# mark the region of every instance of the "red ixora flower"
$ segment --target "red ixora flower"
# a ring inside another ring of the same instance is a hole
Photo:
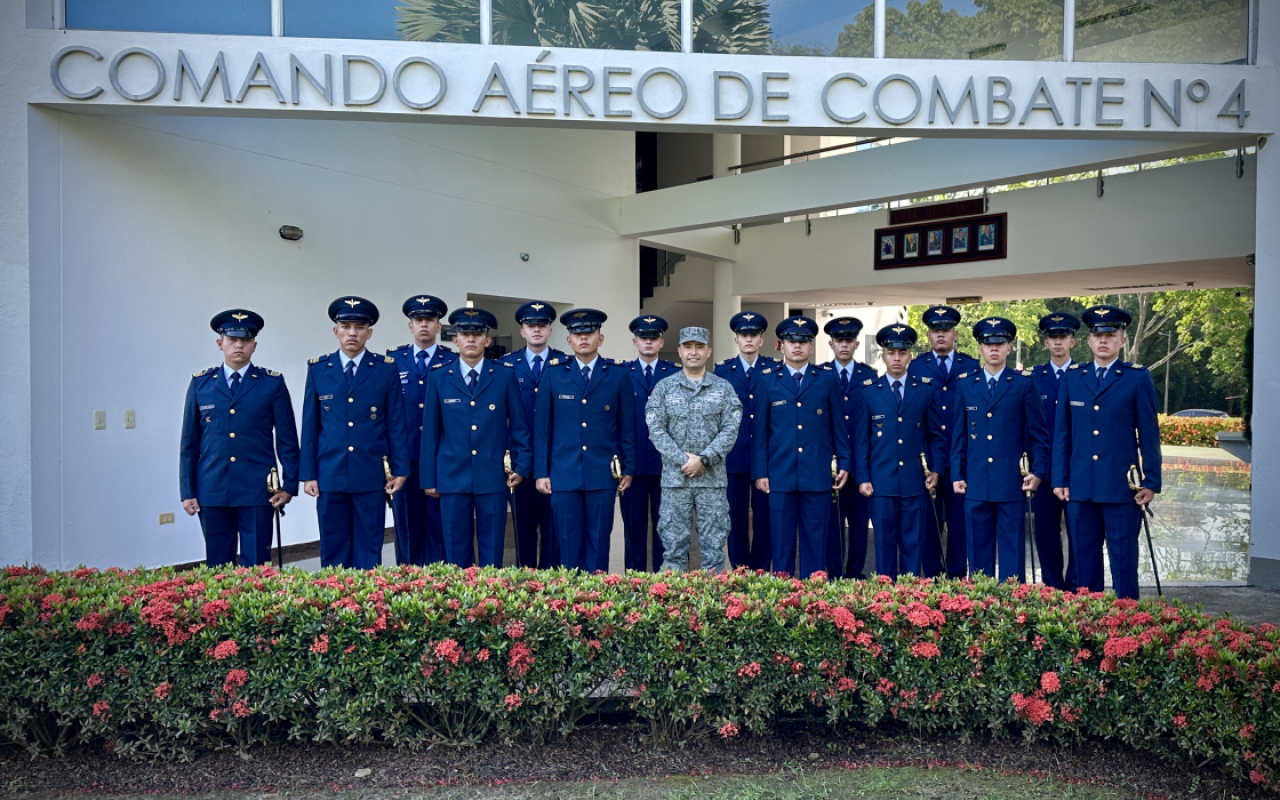
[[[736,724],[730,723],[726,723],[719,728],[720,735],[724,738],[730,738],[739,734],[740,730]]]
[[[1057,692],[1061,687],[1060,679],[1058,673],[1050,671],[1042,674],[1041,679],[1041,687],[1046,693],[1051,694]]]
[[[164,682],[154,688],[152,694],[153,698],[157,700],[163,700],[168,697],[172,689],[172,684],[169,682]]]
[[[523,642],[516,642],[513,646],[510,652],[508,666],[511,673],[517,677],[523,677],[531,668],[535,660],[533,656],[531,648]]]
[[[1184,729],[1188,727],[1188,720],[1186,714],[1175,714],[1173,718],[1173,724],[1180,729]]]
[[[456,640],[450,638],[437,643],[434,648],[434,652],[437,657],[448,662],[453,665],[457,665],[463,653],[463,649]]]
[[[1256,729],[1255,725],[1251,723],[1247,723],[1240,728],[1239,733],[1240,738],[1244,739],[1248,739],[1252,737]]]
[[[1122,657],[1131,655],[1139,650],[1141,645],[1137,638],[1130,636],[1109,638],[1104,644],[1104,656]]]
[[[100,700],[93,704],[92,709],[92,714],[96,717],[105,715],[109,716],[108,712],[110,708],[110,704],[106,701]]]
[[[239,649],[235,641],[230,639],[220,643],[213,648],[211,652],[212,657],[217,660],[222,660],[227,658],[237,656]]]
[[[940,655],[940,651],[936,644],[932,642],[919,642],[911,646],[911,651],[915,656],[928,659],[936,657]]]
[[[522,706],[523,702],[519,692],[507,695],[504,699],[504,704],[508,710],[514,711]]]
[[[312,645],[310,647],[310,652],[317,654],[323,654],[328,652],[329,646],[329,638],[327,634],[322,634],[315,638]]]
[[[1011,698],[1012,702],[1019,717],[1028,720],[1036,727],[1053,720],[1052,706],[1041,697],[1034,695],[1026,697],[1019,693],[1014,693]]]

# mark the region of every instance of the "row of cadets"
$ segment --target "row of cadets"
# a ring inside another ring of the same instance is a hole
[[[751,311],[734,314],[730,321],[738,356],[718,362],[712,373],[728,381],[733,386],[744,411],[737,440],[726,461],[728,476],[727,494],[730,508],[731,530],[727,548],[730,563],[735,567],[746,566],[754,570],[770,570],[773,562],[768,494],[755,487],[752,475],[752,437],[754,388],[755,382],[764,371],[779,367],[781,362],[760,354],[768,321],[763,315]]]

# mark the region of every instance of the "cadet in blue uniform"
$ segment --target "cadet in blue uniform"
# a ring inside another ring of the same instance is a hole
[[[408,490],[396,493],[393,499],[396,536],[396,557],[398,563],[421,565],[445,560],[440,501],[417,490],[420,485],[419,454],[421,450],[421,420],[428,375],[435,365],[452,363],[458,356],[437,342],[441,327],[439,320],[449,311],[444,300],[428,295],[415,295],[404,302],[402,308],[415,341],[387,351],[395,360],[404,397],[409,454],[411,459]]]
[[[1088,308],[1082,316],[1094,360],[1068,368],[1059,388],[1052,479],[1057,497],[1068,502],[1067,511],[1075,544],[1078,582],[1094,591],[1103,590],[1103,541],[1110,557],[1113,586],[1118,597],[1138,599],[1138,540],[1143,509],[1161,489],[1161,457],[1155,389],[1147,369],[1118,360],[1132,316],[1116,306],[1101,305]],[[1130,490],[1127,475],[1132,465],[1144,470],[1139,491]]]
[[[569,332],[567,340],[575,355],[565,360],[552,359],[539,387],[535,413],[534,470],[538,491],[550,495],[562,566],[586,571],[607,570],[616,491],[627,491],[636,460],[634,396],[628,371],[621,362],[602,358],[597,354],[605,338],[599,329],[608,317],[598,310],[581,309],[566,313],[562,319]],[[616,456],[619,461],[621,478],[615,482],[609,467]]]
[[[783,341],[784,365],[763,369],[754,386],[752,405],[752,472],[758,490],[769,496],[774,570],[788,573],[795,569],[797,534],[799,538],[799,576],[805,578],[826,567],[826,544],[832,491],[841,489],[848,479],[851,467],[851,451],[839,383],[831,368],[809,365],[818,325],[808,317],[794,316],[779,322],[774,333]],[[834,480],[831,473],[833,456],[838,470]]]
[[[625,544],[625,566],[626,570],[655,571],[663,564],[663,544],[656,531],[661,505],[661,457],[650,439],[645,417],[647,401],[658,381],[680,370],[673,362],[659,358],[668,324],[663,318],[651,314],[633,319],[629,325],[639,357],[628,365],[634,397],[637,459],[630,488],[621,499]],[[652,549],[652,568],[649,561],[650,546]]]
[[[912,362],[908,373],[914,377],[930,377],[938,395],[940,428],[948,438],[945,451],[948,458],[935,468],[941,472],[936,495],[937,516],[930,512],[926,517],[927,534],[924,542],[923,567],[925,575],[934,576],[945,573],[947,577],[962,578],[967,574],[967,545],[964,497],[956,494],[949,473],[949,456],[951,441],[956,435],[953,419],[958,401],[955,396],[958,391],[957,381],[959,374],[976,372],[980,367],[978,359],[955,350],[958,333],[955,329],[961,320],[961,312],[948,306],[931,306],[923,315],[931,351]],[[940,521],[947,527],[945,558],[946,564],[942,563],[941,535],[937,528]]]
[[[235,563],[238,543],[241,565],[248,566],[270,562],[273,509],[283,507],[297,493],[299,450],[295,418],[289,393],[281,374],[252,365],[257,335],[265,323],[257,313],[234,308],[216,315],[209,324],[219,336],[215,343],[223,354],[223,365],[194,373],[186,396],[180,450],[180,494],[184,510],[190,515],[199,514],[206,545],[206,559],[209,566]],[[277,465],[277,453],[282,471],[280,490],[272,494],[267,491],[267,475]]]
[[[948,443],[938,422],[939,404],[932,378],[907,374],[918,333],[907,324],[883,327],[875,336],[888,372],[882,378],[863,381],[859,421],[855,433],[855,470],[860,493],[870,499],[870,512],[875,531],[877,572],[895,578],[904,573],[919,575],[922,571],[926,518],[930,516],[928,490],[936,487]],[[927,461],[928,472],[922,462],[922,453]]]
[[[831,534],[828,540],[828,570],[832,577],[864,578],[870,514],[868,499],[863,497],[857,488],[856,482],[851,480],[839,492],[839,503],[833,503],[831,511]],[[843,406],[843,414],[851,444],[854,440],[860,405],[862,401],[860,389],[866,380],[877,378],[876,370],[853,359],[863,324],[858,318],[842,317],[828,322],[823,329],[830,337],[834,359],[826,365],[834,371],[839,383]],[[848,535],[847,558],[842,560],[846,525]]]
[[[780,366],[781,362],[759,354],[768,321],[763,315],[749,311],[736,314],[729,321],[739,356],[718,362],[713,371],[716,376],[726,379],[732,384],[744,410],[737,440],[727,459],[728,481],[727,495],[730,508],[731,530],[728,545],[729,560],[733,567],[747,566],[753,569],[770,570],[772,562],[769,507],[767,494],[756,489],[752,480],[752,414],[753,386],[763,370]]]
[[[369,569],[379,565],[385,532],[385,495],[398,493],[408,478],[410,463],[403,394],[393,358],[371,353],[365,348],[380,314],[375,305],[362,297],[348,296],[334,301],[328,308],[339,350],[310,360],[303,400],[300,475],[307,495],[317,498],[322,565]]]
[[[1034,500],[1036,544],[1044,583],[1055,588],[1066,590],[1077,588],[1073,549],[1074,545],[1068,520],[1066,528],[1068,558],[1064,569],[1062,533],[1066,507],[1055,495],[1050,481],[1045,481],[1038,487]],[[1044,344],[1050,355],[1050,362],[1033,368],[1038,385],[1048,428],[1050,443],[1054,436],[1059,385],[1066,372],[1072,365],[1071,353],[1076,343],[1075,335],[1081,323],[1074,315],[1056,311],[1039,319],[1039,328]]]
[[[506,507],[509,491],[530,474],[532,463],[531,437],[513,367],[484,360],[485,350],[493,343],[487,333],[498,324],[492,313],[476,307],[455,310],[448,319],[456,332],[454,342],[460,352],[457,362],[435,366],[426,387],[420,458],[422,491],[440,499],[447,561],[463,568],[475,564],[473,539],[478,546],[478,565],[502,567],[506,525]],[[509,451],[511,473],[505,473],[504,453]]]
[[[1026,492],[1033,491],[1048,477],[1051,462],[1047,429],[1037,383],[1030,370],[1021,372],[1006,367],[1017,328],[1010,320],[993,316],[974,325],[973,334],[979,345],[984,366],[975,373],[960,374],[954,399],[958,407],[954,418],[957,434],[952,439],[950,472],[955,493],[965,497],[969,564],[975,574],[997,575],[1001,581],[1014,577],[1025,581],[1026,511]],[[1028,457],[1030,474],[1024,477],[1020,470],[1023,455]]]
[[[529,429],[534,430],[535,403],[540,383],[550,360],[567,360],[566,354],[547,345],[557,311],[548,303],[530,300],[516,310],[515,318],[526,346],[502,358],[500,362],[514,369]],[[518,566],[545,569],[559,566],[558,545],[554,531],[550,497],[537,491],[532,479],[518,483],[510,496],[516,536],[516,557]]]

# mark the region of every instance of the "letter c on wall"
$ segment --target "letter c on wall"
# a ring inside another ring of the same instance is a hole
[[[74,92],[67,87],[62,80],[60,73],[62,61],[69,55],[76,53],[83,53],[88,55],[96,61],[103,61],[103,56],[92,48],[80,46],[69,46],[57,52],[51,61],[50,70],[51,79],[58,92],[69,99],[82,100],[89,100],[101,94],[105,90],[100,86],[96,86],[85,92]]]

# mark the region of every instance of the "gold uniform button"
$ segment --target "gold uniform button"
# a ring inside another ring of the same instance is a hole
[[[797,408],[802,407],[802,402],[801,404],[798,400],[796,404]]]
[[[798,424],[797,427],[798,430],[803,430],[803,426],[802,424]]]
[[[419,426],[419,430],[421,431],[423,430],[423,426]]]
[[[355,422],[349,421],[348,424],[349,427],[353,427]]]
[[[422,385],[424,384],[424,382],[423,380],[419,380],[419,384]]]
[[[230,409],[229,413],[233,415],[237,412],[236,411],[235,409]]]
[[[477,425],[472,424],[471,429],[472,431],[476,431],[477,429]]]
[[[349,403],[353,403],[354,402],[354,398],[349,397],[348,400]]]
[[[230,438],[235,438],[236,433],[232,432],[229,435]]]
[[[941,407],[942,412],[947,410],[947,408],[945,405]]]
[[[236,460],[236,459],[233,455],[233,457],[230,457],[230,460],[233,464]]]
[[[799,447],[798,450],[798,452],[802,453],[803,451],[803,447]]]
[[[993,439],[993,436],[989,434],[986,438],[990,441],[991,440]]]
[[[371,414],[370,417],[371,420],[376,420],[377,416],[376,414]]]
[[[474,400],[470,401],[470,406],[474,407],[476,404]]]
[[[1100,407],[1098,405],[1094,405],[1093,408],[1094,411],[1099,411],[1100,409]]]
[[[424,408],[424,403],[420,403],[419,406],[420,410],[422,408]]]
[[[754,399],[754,395],[753,394],[749,394],[749,399]]]
[[[473,456],[477,455],[477,451],[476,450],[472,450],[471,453]]]
[[[903,440],[902,439],[898,439],[898,444],[903,444]]]
[[[847,415],[845,415],[846,422],[849,418],[849,416]]]
[[[899,423],[903,422],[903,419],[900,417],[898,417],[897,420]]]
[[[898,464],[900,467],[905,465],[904,464],[902,461],[901,461],[899,461]]]
[[[349,446],[348,448],[349,452],[355,451],[354,450],[354,446]]]
[[[1093,455],[1091,459],[1095,461],[1098,460],[1098,455]]]
[[[1094,430],[1092,434],[1096,436],[1099,435],[1099,431],[1098,430]]]
[[[494,404],[490,404],[489,406],[489,410],[491,411],[496,410],[496,405]]]
[[[942,430],[946,430],[946,425],[942,425],[941,428]],[[918,422],[917,425],[918,428],[920,426]]]
[[[582,404],[586,404],[588,399],[584,398],[581,400]]]
[[[876,433],[877,437],[881,437],[882,436],[882,432],[877,431],[879,432]]]
[[[816,413],[818,414],[816,415],[822,415],[823,411],[822,409],[817,409]]]
[[[988,457],[990,458],[987,459],[988,463],[993,463],[993,458]]]
[[[587,427],[587,422],[582,422],[581,425],[583,428]]]
[[[948,390],[948,387],[944,386],[943,389],[944,392]]]
[[[583,445],[582,448],[584,451],[588,449],[587,446]]]
[[[371,412],[375,412],[378,410],[376,406],[373,406],[370,408]]]
[[[993,416],[992,412],[988,412],[986,416],[989,418],[990,418]]]

